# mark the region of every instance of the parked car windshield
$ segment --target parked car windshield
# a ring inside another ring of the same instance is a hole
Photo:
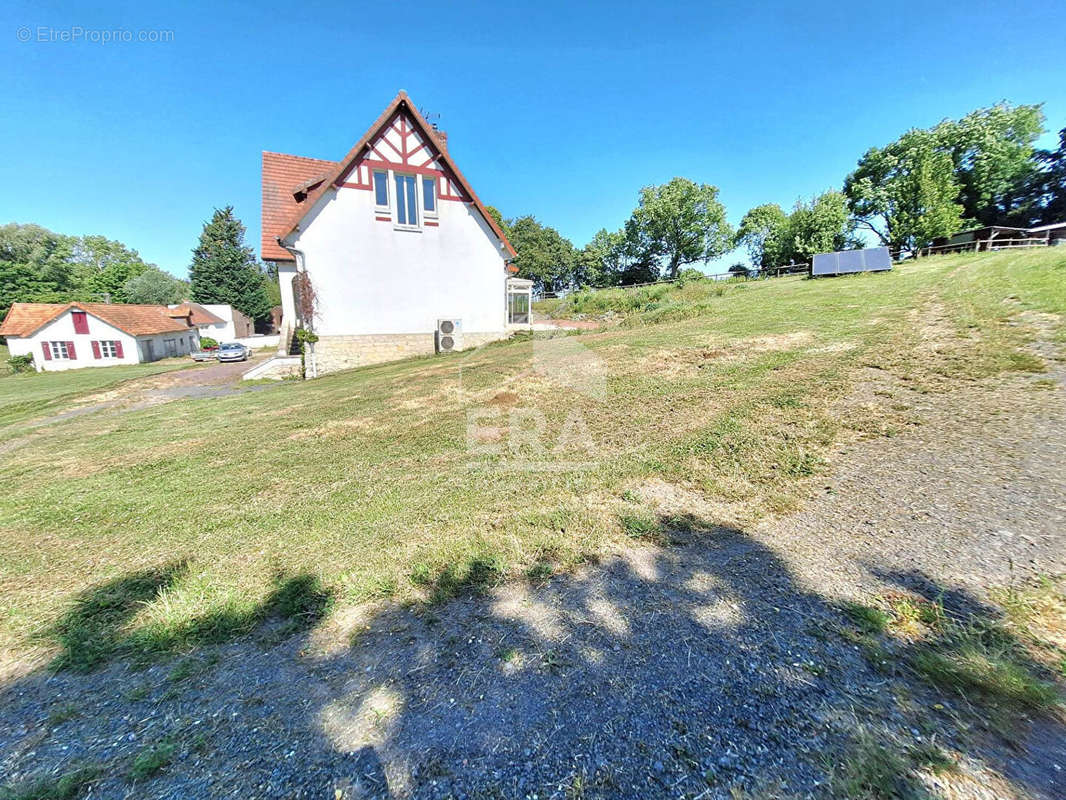
[[[242,345],[235,343],[227,343],[221,345],[220,349],[226,350],[241,349]]]

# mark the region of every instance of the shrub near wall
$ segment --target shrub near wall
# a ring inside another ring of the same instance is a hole
[[[34,363],[32,354],[25,354],[27,355],[14,356],[6,360],[12,373],[26,373],[35,371]]]

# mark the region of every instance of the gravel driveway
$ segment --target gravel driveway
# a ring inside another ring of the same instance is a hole
[[[20,423],[21,431],[28,432],[72,418],[104,411],[115,412],[130,411],[189,397],[215,397],[256,389],[257,384],[245,385],[241,384],[241,376],[257,362],[270,357],[270,353],[264,354],[253,352],[246,362],[211,362],[193,367],[124,381],[106,390],[81,397],[68,410]],[[0,453],[6,453],[19,447],[31,440],[31,436],[21,435],[0,443]]]
[[[253,637],[192,652],[182,659],[141,670],[119,663],[89,675],[32,673],[6,686],[0,700],[0,770],[11,779],[67,771],[82,760],[105,765],[90,787],[90,797],[532,798],[805,796],[824,792],[828,770],[861,726],[874,726],[910,746],[940,745],[960,755],[956,770],[929,778],[924,789],[939,797],[1066,797],[1066,728],[1054,718],[1017,719],[1018,738],[1009,743],[982,729],[979,711],[902,676],[878,672],[838,631],[845,622],[837,601],[898,589],[943,596],[951,609],[985,609],[988,586],[1066,567],[1066,389],[1062,364],[1055,362],[1051,388],[1036,388],[1032,377],[1013,377],[922,396],[893,385],[890,393],[912,422],[900,436],[847,442],[801,512],[744,530],[712,528],[677,533],[673,547],[636,549],[540,585],[514,584],[431,608],[382,607],[341,613],[318,631],[285,636],[268,626]],[[156,774],[136,779],[132,760],[152,748],[166,756]],[[693,502],[681,493],[650,487],[664,517]],[[191,372],[164,377],[188,386]]]

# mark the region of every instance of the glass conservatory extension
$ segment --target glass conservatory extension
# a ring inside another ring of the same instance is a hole
[[[512,326],[527,326],[531,324],[531,304],[532,284],[531,280],[516,278],[507,278],[507,325]]]

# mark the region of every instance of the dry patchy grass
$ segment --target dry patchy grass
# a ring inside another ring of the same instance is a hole
[[[606,375],[602,394],[575,391],[573,369],[546,370],[536,364],[540,341],[528,337],[457,356],[380,365],[238,395],[184,400],[110,416],[86,415],[40,430],[0,466],[6,491],[0,502],[0,645],[12,659],[23,659],[31,646],[53,654],[62,650],[54,626],[87,592],[183,560],[180,574],[139,600],[138,613],[124,620],[118,651],[143,641],[177,641],[213,621],[241,631],[271,608],[279,575],[307,575],[343,604],[385,596],[438,599],[503,579],[572,565],[631,543],[657,506],[639,487],[669,484],[718,513],[712,521],[738,525],[800,504],[809,478],[826,470],[832,444],[850,428],[897,414],[884,402],[848,415],[839,405],[872,368],[932,392],[944,380],[978,380],[1005,370],[1038,368],[1024,348],[1033,330],[1010,322],[1025,309],[1061,315],[1064,254],[1047,253],[935,259],[901,267],[892,274],[815,281],[788,279],[739,285],[719,296],[696,284],[660,298],[668,304],[631,311],[622,327],[573,338]],[[502,450],[493,456],[471,454],[467,436],[470,411],[487,414],[481,425],[499,428]],[[913,324],[913,311],[933,308],[948,346],[922,351],[923,332]],[[655,370],[654,362],[725,349],[697,370]],[[527,435],[509,448],[514,421],[543,430],[542,449]],[[51,409],[82,387],[59,381],[47,393]],[[581,436],[562,436],[575,412],[582,418]]]

